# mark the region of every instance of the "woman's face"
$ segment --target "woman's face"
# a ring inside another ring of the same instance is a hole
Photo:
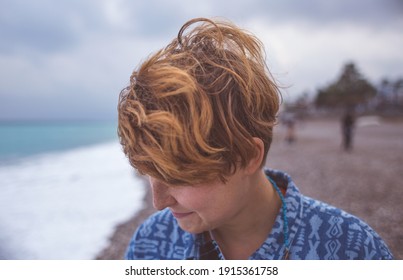
[[[233,220],[241,213],[243,208],[247,206],[248,200],[247,178],[243,173],[242,169],[226,179],[229,179],[225,184],[219,180],[206,184],[200,184],[192,186],[170,186],[162,182],[150,177],[150,181],[153,195],[153,204],[156,209],[161,210],[168,207],[177,220],[180,227],[184,230],[191,233],[200,233],[204,231],[215,229],[225,225],[230,225]]]

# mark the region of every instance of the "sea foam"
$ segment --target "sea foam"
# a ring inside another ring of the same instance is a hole
[[[143,180],[135,175],[127,160],[122,152],[118,143],[109,143],[57,153],[47,154],[28,158],[18,164],[0,166],[0,258],[17,259],[93,259],[107,244],[109,238],[117,224],[126,220],[143,207],[143,198],[145,194],[145,188]]]

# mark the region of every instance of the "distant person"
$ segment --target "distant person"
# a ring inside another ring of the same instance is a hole
[[[353,141],[353,137],[355,121],[355,117],[353,112],[352,109],[348,109],[345,113],[342,118],[342,123],[343,143],[343,147],[345,151],[351,151],[352,149]]]
[[[290,114],[285,117],[284,123],[286,127],[286,135],[285,139],[288,144],[293,144],[296,140],[296,134],[295,130],[296,120],[294,115]]]
[[[133,167],[149,177],[154,207],[159,211],[148,218],[135,232],[126,252],[126,259],[392,259],[391,252],[377,233],[360,219],[341,210],[302,195],[290,176],[283,172],[270,169],[264,167],[273,136],[273,129],[278,114],[280,98],[279,89],[269,73],[264,60],[262,44],[256,37],[230,23],[214,21],[207,19],[193,19],[183,25],[177,37],[171,43],[148,58],[132,73],[129,86],[121,92],[118,108],[119,120],[118,131],[123,149]]]

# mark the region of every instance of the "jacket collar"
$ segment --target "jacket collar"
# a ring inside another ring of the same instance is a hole
[[[285,199],[287,210],[288,225],[289,229],[290,253],[292,256],[292,245],[297,232],[302,220],[303,209],[302,196],[300,192],[288,174],[272,169],[265,169],[265,174],[274,180],[281,189],[285,190]],[[283,223],[284,223],[281,210],[276,217],[273,227],[267,238],[260,248],[256,252],[251,255],[249,259],[253,260],[274,259],[282,259],[286,252],[284,241]],[[193,234],[186,234],[185,241],[186,245],[184,253],[184,259],[200,259],[204,257],[199,253],[216,251],[215,257],[219,259],[224,259],[215,241],[205,237],[205,233],[195,235]]]

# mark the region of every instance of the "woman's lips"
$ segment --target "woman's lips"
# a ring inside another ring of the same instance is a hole
[[[194,212],[183,212],[185,213],[177,212],[173,212],[172,210],[172,213],[175,218],[180,219],[188,216],[192,214]]]

